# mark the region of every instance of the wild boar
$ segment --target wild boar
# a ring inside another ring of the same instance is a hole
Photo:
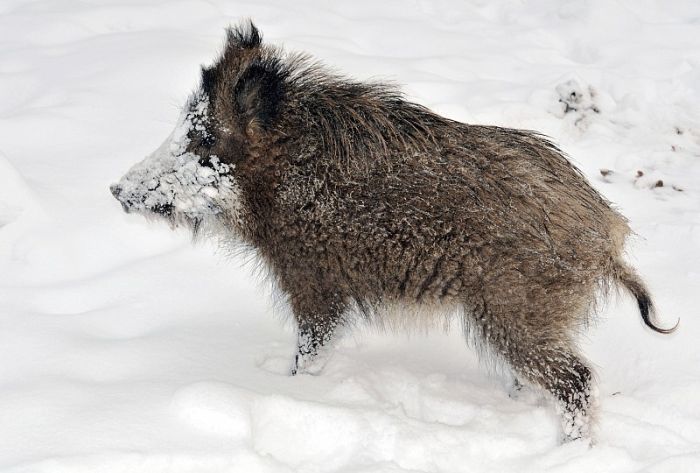
[[[552,397],[561,415],[566,440],[589,436],[594,404],[592,370],[577,348],[576,337],[592,314],[597,296],[615,284],[625,288],[636,298],[644,323],[657,332],[668,333],[653,322],[653,306],[647,288],[621,255],[630,230],[625,220],[587,181],[556,145],[540,134],[530,131],[461,123],[440,116],[408,100],[392,85],[354,81],[333,73],[304,54],[291,54],[263,43],[259,31],[251,22],[228,30],[224,51],[213,65],[202,69],[201,83],[188,102],[174,132],[156,152],[132,168],[111,190],[126,211],[162,217],[175,226],[183,226],[253,248],[287,299],[298,329],[298,344],[291,374],[310,372],[339,329],[359,317],[380,320],[389,307],[405,307],[405,317],[427,317],[441,311],[451,311],[460,317],[466,333],[511,369],[517,379],[544,390]]]

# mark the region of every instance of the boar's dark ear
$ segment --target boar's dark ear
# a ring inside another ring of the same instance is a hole
[[[267,129],[277,116],[285,96],[285,83],[288,73],[278,60],[258,60],[249,65],[238,81],[234,90],[234,101],[237,112],[242,120],[242,124],[246,131],[258,128]]]
[[[250,19],[234,27],[230,27],[226,30],[227,34],[227,41],[229,46],[237,47],[245,49],[252,49],[261,46],[262,42],[262,35],[258,29]]]

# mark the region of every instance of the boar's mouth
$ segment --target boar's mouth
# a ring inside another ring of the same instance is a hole
[[[214,221],[223,213],[222,204],[229,203],[235,198],[236,190],[234,179],[230,172],[231,167],[221,162],[215,157],[211,157],[204,163],[194,155],[188,153],[170,158],[175,161],[169,172],[152,175],[152,166],[137,165],[117,184],[110,186],[111,193],[119,202],[126,213],[142,215],[148,219],[165,220],[172,229],[183,227],[190,229],[195,239],[202,233],[205,226],[214,228],[218,225]]]
[[[152,212],[165,217],[171,217],[173,213],[174,208],[172,204],[159,204],[150,209]]]
[[[110,189],[111,193],[120,203],[125,213],[130,213],[133,211],[149,211],[154,214],[160,215],[166,217],[170,217],[173,215],[174,207],[171,203],[159,203],[147,208],[145,205],[146,196],[145,195],[140,199],[134,199],[133,196],[125,196],[123,192],[123,187],[118,184],[111,184]]]

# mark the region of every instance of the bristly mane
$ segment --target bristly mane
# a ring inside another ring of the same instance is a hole
[[[287,107],[294,108],[304,119],[303,125],[320,139],[321,152],[349,163],[353,156],[362,155],[376,157],[391,155],[397,147],[410,152],[426,152],[440,147],[435,132],[462,125],[457,122],[438,116],[423,106],[409,102],[395,84],[377,81],[359,82],[336,73],[306,54],[286,53],[280,48],[262,45],[262,33],[249,21],[227,29],[227,48],[257,50],[246,65],[245,83],[260,92],[264,103],[258,104],[258,118],[263,126],[272,124],[280,108]],[[204,69],[202,82],[204,89],[211,87],[211,71]],[[344,124],[341,131],[336,125],[340,123]],[[251,95],[243,93],[239,97]]]
[[[422,106],[407,101],[404,95],[394,84],[382,82],[360,82],[349,79],[331,71],[322,64],[304,55],[288,55],[284,62],[289,69],[288,85],[290,105],[298,108],[303,112],[309,127],[320,136],[323,152],[347,162],[354,156],[369,156],[375,158],[394,154],[397,148],[410,152],[423,152],[439,148],[435,133],[457,123],[439,116]],[[343,124],[342,130],[338,128],[339,122]]]

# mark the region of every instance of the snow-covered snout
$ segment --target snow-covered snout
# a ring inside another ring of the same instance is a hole
[[[233,166],[222,162],[212,151],[211,146],[215,140],[208,117],[209,97],[201,91],[194,94],[188,102],[174,131],[156,151],[132,167],[117,183],[110,186],[111,192],[127,213],[135,212],[166,217],[173,226],[184,224],[197,228],[205,219],[220,214],[233,197],[235,184],[231,173]]]

